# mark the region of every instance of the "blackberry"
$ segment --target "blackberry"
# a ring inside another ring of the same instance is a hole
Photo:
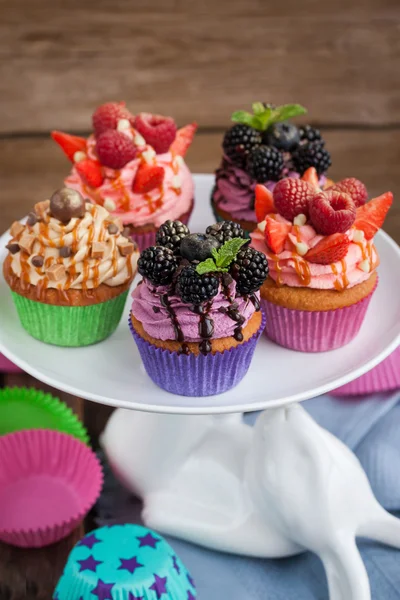
[[[309,167],[315,167],[315,168],[319,176],[326,172],[331,164],[331,157],[329,153],[320,142],[310,142],[300,146],[292,155],[293,164],[296,170],[302,175]]]
[[[225,242],[234,238],[241,238],[245,239],[246,235],[240,224],[232,221],[223,221],[210,226],[206,229],[206,233],[210,236],[213,236],[222,246]]]
[[[220,244],[216,239],[210,236],[202,234],[189,234],[182,239],[180,246],[180,253],[182,257],[190,261],[203,261],[212,256],[212,248],[218,249]]]
[[[282,153],[277,149],[271,146],[264,146],[264,145],[253,149],[248,156],[247,161],[247,171],[252,178],[262,184],[268,180],[278,180],[281,176],[284,165]]]
[[[183,302],[198,305],[210,300],[217,295],[219,287],[219,282],[218,278],[211,274],[207,274],[199,275],[196,271],[194,267],[188,266],[183,268],[178,278],[176,290]]]
[[[236,124],[225,133],[223,144],[223,149],[225,153],[231,160],[231,161],[239,166],[244,167],[246,162],[246,157],[251,150],[261,144],[261,133],[249,126],[242,124]]]
[[[278,150],[289,152],[299,145],[300,139],[299,130],[294,124],[287,122],[279,122],[270,126],[263,135],[263,143],[270,146],[280,149]]]
[[[326,144],[322,138],[321,134],[319,130],[309,125],[304,125],[299,128],[300,141],[310,142],[314,142],[319,141],[322,145]]]
[[[152,246],[141,252],[138,262],[138,270],[141,275],[155,285],[166,285],[171,283],[174,274],[178,266],[178,262],[171,249],[160,246]]]
[[[268,262],[264,254],[250,247],[239,250],[235,261],[231,264],[230,271],[231,275],[236,281],[236,288],[238,293],[242,295],[252,293],[258,290],[266,279],[269,271]]]
[[[186,225],[178,221],[167,220],[162,224],[157,232],[156,237],[156,244],[168,248],[174,252],[174,254],[179,254],[181,240],[190,233],[190,232]]]

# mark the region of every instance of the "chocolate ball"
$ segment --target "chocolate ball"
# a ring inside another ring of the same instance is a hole
[[[54,192],[50,200],[50,215],[64,223],[68,222],[73,218],[80,218],[84,216],[85,210],[85,202],[82,196],[78,191],[65,187]]]

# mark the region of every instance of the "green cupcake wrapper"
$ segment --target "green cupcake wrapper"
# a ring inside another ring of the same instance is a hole
[[[86,306],[62,306],[47,304],[31,300],[12,291],[12,295],[22,326],[31,336],[43,342],[59,346],[70,347],[79,347],[93,344],[102,341],[113,333],[120,321],[124,308],[128,292],[127,290],[114,298],[105,302]]]
[[[28,429],[47,429],[59,431],[71,435],[89,446],[89,438],[87,430],[72,410],[62,401],[48,393],[33,388],[17,387],[0,389],[0,435]]]

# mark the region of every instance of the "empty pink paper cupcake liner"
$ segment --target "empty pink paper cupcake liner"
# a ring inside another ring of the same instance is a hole
[[[333,350],[341,347],[352,341],[359,331],[366,314],[374,289],[368,296],[353,305],[335,310],[321,311],[305,311],[290,309],[274,304],[262,299],[262,305],[266,315],[266,324],[265,333],[274,342],[289,349],[304,352],[320,352]]]
[[[223,352],[217,352],[213,354],[186,355],[160,348],[144,340],[136,331],[129,318],[129,326],[140,353],[143,364],[148,375],[159,387],[171,393],[184,396],[196,396],[200,397],[221,394],[236,386],[243,378],[247,372],[251,362],[257,342],[265,326],[265,315],[263,314],[259,330],[247,341],[237,346]]]
[[[131,236],[132,240],[135,241],[138,246],[140,252],[149,247],[156,245],[156,239],[157,227],[153,230],[145,233],[132,233]],[[179,219],[183,223],[186,225],[188,224],[193,208],[193,203],[188,213]]]
[[[0,356],[0,373],[18,373],[23,371],[3,355],[1,353]]]
[[[100,493],[103,479],[101,466],[93,451],[80,441],[70,435],[51,430],[37,429],[16,432],[0,437],[0,540],[19,547],[42,547],[56,542],[70,534],[81,521],[96,501]]]
[[[343,386],[332,391],[331,394],[336,396],[357,395],[362,395],[393,390],[400,389],[400,345],[391,355],[374,368],[362,376]]]

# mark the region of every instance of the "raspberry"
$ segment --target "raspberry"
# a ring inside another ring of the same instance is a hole
[[[278,182],[275,187],[273,193],[274,204],[278,213],[291,222],[299,214],[309,215],[308,207],[310,200],[315,196],[315,191],[311,185],[307,182],[299,179],[291,178],[287,178]]]
[[[134,118],[134,127],[143,137],[148,144],[151,145],[157,154],[166,153],[175,139],[177,131],[176,123],[172,118],[159,115],[153,115],[149,113],[141,113]]]
[[[104,166],[114,169],[121,169],[129,162],[135,158],[137,150],[132,140],[123,133],[115,130],[107,130],[98,137],[96,145],[96,149],[99,159]]]
[[[275,186],[273,193],[275,207],[279,214],[289,221],[293,221],[294,218],[301,214],[308,216],[308,205],[310,201],[315,195],[315,191],[309,183],[300,179],[295,179],[291,176],[286,179],[281,179]]]
[[[178,266],[177,258],[174,255],[170,249],[159,246],[152,246],[141,252],[138,262],[138,270],[141,275],[155,285],[166,285],[172,282],[173,276]]]
[[[355,178],[347,178],[338,182],[333,186],[329,189],[343,192],[348,193],[357,207],[364,205],[368,198],[368,194],[366,186],[359,180]]]
[[[210,226],[206,230],[206,234],[212,236],[216,238],[220,244],[224,244],[225,242],[234,238],[245,238],[246,236],[244,231],[241,226],[237,223],[232,221],[223,221]]]
[[[92,119],[93,126],[96,137],[107,130],[111,129],[116,130],[119,119],[126,119],[130,120],[132,116],[126,107],[124,102],[110,102],[99,106],[93,114]]]
[[[223,141],[223,148],[224,152],[232,162],[241,167],[245,166],[247,156],[252,149],[259,146],[262,141],[261,133],[249,126],[242,124],[236,124],[229,129],[225,134]]]
[[[242,295],[256,292],[264,282],[269,272],[268,262],[264,254],[252,248],[248,247],[240,250],[230,268],[231,275],[236,281],[236,288],[238,293]]]
[[[179,254],[181,242],[183,238],[187,236],[190,232],[186,225],[177,220],[175,221],[167,220],[159,228],[156,235],[156,244],[168,248],[174,252],[174,254]]]
[[[356,216],[356,208],[351,196],[343,192],[328,190],[315,195],[309,204],[309,213],[312,224],[317,232],[323,235],[330,235],[336,233],[345,233],[354,223]]]
[[[198,305],[210,300],[217,295],[219,288],[219,282],[218,278],[211,274],[207,274],[199,275],[193,267],[187,265],[181,272],[177,281],[177,292],[183,302]]]

